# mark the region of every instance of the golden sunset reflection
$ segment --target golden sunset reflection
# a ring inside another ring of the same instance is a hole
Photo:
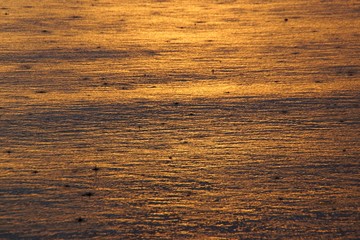
[[[359,142],[360,36],[358,32],[360,7],[358,1],[278,0],[268,1],[240,0],[121,0],[54,1],[15,0],[0,2],[0,239],[356,239],[359,235]]]

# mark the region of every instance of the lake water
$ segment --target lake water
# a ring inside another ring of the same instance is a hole
[[[0,7],[0,239],[357,239],[360,235],[360,32],[360,1],[356,0],[182,0],[42,0],[2,0]]]

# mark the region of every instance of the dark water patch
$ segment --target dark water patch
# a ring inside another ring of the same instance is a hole
[[[217,4],[223,5],[224,4],[233,4],[237,2],[237,0],[215,0],[214,3]]]
[[[91,192],[86,192],[81,195],[82,196],[90,197],[95,195],[95,193]]]
[[[5,233],[1,233],[0,231],[0,238],[5,239],[25,239],[23,235],[24,234],[18,234],[9,232]]]
[[[335,75],[340,75],[350,77],[357,75],[359,71],[359,66],[357,65],[347,65],[343,66],[335,66],[327,68],[330,72],[337,74]]]
[[[17,195],[30,196],[34,194],[39,195],[43,194],[49,190],[45,189],[39,189],[31,188],[20,187],[16,188],[6,189],[1,189],[0,192],[5,195]]]
[[[20,65],[19,68],[21,70],[30,70],[32,67],[32,65],[24,64],[26,65]]]
[[[39,94],[43,94],[48,92],[45,90],[36,90],[35,93]]]
[[[22,62],[27,61],[36,62],[48,60],[68,60],[75,61],[84,60],[88,60],[92,61],[100,59],[120,59],[138,57],[153,57],[159,54],[157,51],[147,49],[131,50],[111,50],[89,49],[69,49],[67,50],[51,49],[44,51],[39,51],[19,53],[19,52],[8,54],[0,54],[0,60],[5,61],[18,62],[18,61]]]
[[[73,15],[68,18],[72,19],[81,19],[84,17],[77,15]]]

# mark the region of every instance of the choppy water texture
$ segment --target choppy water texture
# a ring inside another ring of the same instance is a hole
[[[360,68],[360,2],[356,0],[201,0],[197,1],[165,0],[150,1],[108,0],[1,0],[0,6],[0,238],[5,239],[354,239],[360,236],[359,192]]]

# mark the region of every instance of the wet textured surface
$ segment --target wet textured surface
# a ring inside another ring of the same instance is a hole
[[[317,239],[356,239],[360,234],[359,194],[360,66],[359,1],[298,1],[292,0],[252,1],[220,1],[215,0],[187,1],[113,1],[109,0],[79,1],[28,1],[16,0],[0,2],[0,238],[9,239]]]

